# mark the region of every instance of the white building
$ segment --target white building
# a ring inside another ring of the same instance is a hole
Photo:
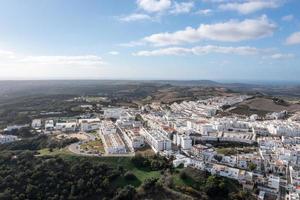
[[[101,134],[105,135],[110,134],[116,133],[117,130],[115,125],[110,121],[102,121],[102,123],[100,125],[100,130]]]
[[[184,150],[190,150],[192,146],[192,138],[191,140],[190,136],[182,134],[178,134],[174,135],[174,136],[173,140],[176,145],[181,147]]]
[[[52,120],[46,120],[45,125],[45,129],[46,131],[50,131],[54,130],[54,121]]]
[[[141,133],[145,138],[146,142],[150,145],[155,152],[167,150],[171,150],[171,140],[170,140],[159,130],[147,130],[143,128],[142,130],[141,128]]]
[[[65,132],[72,132],[76,131],[77,125],[77,123],[75,122],[58,122],[57,124],[56,122],[55,129],[58,130]]]
[[[100,127],[99,134],[104,145],[105,152],[108,154],[123,154],[127,152],[125,144],[119,134],[117,133],[116,128],[112,122],[106,121],[102,123]]]
[[[119,135],[120,134],[114,133],[110,134],[104,135],[101,134],[101,138],[103,142],[105,151],[108,154],[122,154],[126,153],[126,148],[124,143]]]
[[[279,191],[280,183],[280,177],[274,176],[275,175],[270,175],[268,178],[268,187],[269,187],[276,190],[277,191]]]
[[[138,128],[134,128],[132,129],[120,129],[124,139],[127,144],[132,150],[137,149],[143,147],[144,147],[145,143],[144,141],[144,137],[141,135],[140,134],[140,129]]]
[[[18,137],[13,135],[1,135],[0,133],[0,144],[2,144],[16,141],[17,139],[18,141]]]
[[[78,122],[80,125],[80,130],[86,132],[97,130],[100,128],[100,119],[98,118],[94,118],[90,119],[79,119]]]
[[[104,111],[104,118],[112,118],[119,119],[121,116],[125,111],[123,108],[107,108],[103,109]]]
[[[15,130],[19,130],[23,128],[29,127],[30,126],[26,124],[24,125],[15,125],[7,126],[4,130],[4,131],[8,131],[9,132]]]
[[[33,119],[31,125],[32,128],[36,129],[40,129],[42,125],[42,120],[40,119]]]

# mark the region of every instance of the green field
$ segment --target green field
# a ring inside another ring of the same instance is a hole
[[[133,173],[137,178],[136,180],[130,181],[124,179],[126,178],[122,177],[119,177],[115,182],[115,186],[124,186],[130,184],[136,187],[140,186],[141,184],[145,179],[154,177],[155,178],[159,178],[160,174],[160,171],[152,171],[140,169],[135,167],[131,161],[131,157],[90,157],[82,156],[74,154],[67,149],[68,148],[64,148],[62,149],[55,149],[51,152],[47,149],[38,150],[39,154],[38,156],[57,156],[61,157],[65,160],[76,163],[77,162],[82,162],[87,161],[95,163],[102,163],[114,168],[123,167],[125,171],[129,171]]]
[[[89,151],[95,151],[99,153],[105,153],[104,147],[102,141],[99,139],[98,139],[94,141],[90,141],[81,145],[81,149],[83,149]]]
[[[56,155],[60,156],[67,155],[65,156],[70,155],[76,155],[74,154],[67,149],[67,147],[65,148],[60,149],[56,148],[51,150],[49,148],[45,148],[38,151],[39,155],[38,153],[38,156],[56,156]]]

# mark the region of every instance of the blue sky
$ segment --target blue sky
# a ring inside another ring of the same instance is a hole
[[[295,81],[300,81],[300,62],[299,58],[300,48],[300,1],[296,0],[145,0],[91,0],[87,1],[79,0],[0,0],[0,79],[181,79],[241,80],[239,81],[263,80],[270,81],[274,80]]]

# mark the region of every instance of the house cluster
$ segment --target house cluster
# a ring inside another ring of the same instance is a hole
[[[50,133],[54,131],[68,132],[72,132],[81,131],[88,132],[98,130],[100,126],[100,120],[98,117],[90,118],[85,118],[79,117],[77,118],[72,118],[60,119],[62,118],[56,119],[51,118],[45,119],[36,119],[32,120],[31,126],[34,130],[35,129],[44,133]]]

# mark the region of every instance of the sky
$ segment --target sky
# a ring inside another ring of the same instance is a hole
[[[207,79],[211,80],[258,81],[300,81],[300,0],[294,0],[87,0],[0,0],[0,80],[39,79],[115,79],[156,80],[160,79],[177,80],[200,80]]]

